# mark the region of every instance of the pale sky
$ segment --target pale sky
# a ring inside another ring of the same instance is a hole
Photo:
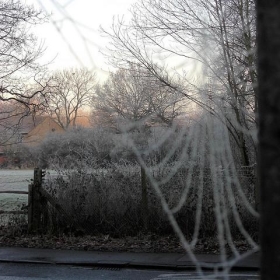
[[[45,63],[55,59],[49,66],[50,69],[59,69],[71,67],[78,67],[83,65],[94,69],[100,76],[108,70],[108,66],[100,51],[106,47],[108,40],[102,37],[99,31],[100,25],[105,28],[109,28],[112,22],[114,16],[122,15],[129,16],[128,11],[130,7],[137,0],[102,0],[98,1],[94,0],[24,0],[28,4],[34,4],[35,7],[39,7],[51,14],[50,22],[36,27],[34,32],[40,40],[44,42],[45,51],[41,62]],[[76,24],[81,23],[82,25]]]

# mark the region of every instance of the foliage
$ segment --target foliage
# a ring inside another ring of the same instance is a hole
[[[65,133],[57,134],[50,134],[36,149],[32,149],[33,158],[38,158],[37,164],[43,168],[48,167],[55,169],[65,168],[78,170],[85,169],[89,166],[104,166],[110,159],[110,151],[113,146],[110,134],[107,130],[98,128],[94,129],[78,127],[67,130]]]
[[[99,234],[110,234],[110,236],[121,237],[129,235],[136,235],[144,231],[141,216],[141,190],[140,167],[137,165],[128,164],[124,165],[117,164],[113,164],[104,169],[97,169],[82,171],[61,170],[59,176],[46,181],[46,189],[56,198],[61,202],[64,209],[73,219],[73,226],[72,230],[75,231],[75,221],[79,221],[79,225],[83,228],[84,232]],[[192,236],[197,222],[196,218],[197,206],[199,199],[199,193],[195,185],[199,186],[199,172],[195,172],[192,177],[194,187],[190,192],[184,206],[175,216],[180,226],[190,239]],[[216,236],[215,216],[213,212],[214,206],[214,200],[212,192],[212,185],[209,170],[204,171],[209,174],[204,177],[205,188],[203,190],[203,207],[199,226],[200,238],[207,238]],[[172,232],[172,229],[162,208],[161,203],[149,184],[148,192],[148,232],[164,235]],[[161,185],[161,188],[168,203],[169,207],[174,208],[178,203],[184,191],[184,183],[188,176],[188,169],[181,169],[174,175],[170,181]],[[254,235],[257,226],[257,222],[252,220],[249,213],[237,202],[238,210],[242,216],[246,228]],[[69,224],[64,222],[63,215],[59,214],[52,218],[51,228],[62,231],[69,229]],[[238,227],[231,218],[232,213],[228,213],[233,235],[237,240],[240,234]],[[170,168],[167,167],[162,169],[153,170],[154,177],[160,179],[165,174],[170,172]],[[247,184],[247,191],[250,192],[250,185]],[[235,193],[236,199],[239,195]],[[251,195],[250,200],[254,199]]]
[[[17,147],[16,156],[23,165],[30,166],[37,166],[59,170],[64,168],[81,170],[91,168],[104,168],[108,165],[116,163],[121,163],[125,162],[133,164],[137,163],[136,158],[131,146],[131,140],[137,145],[138,149],[144,152],[149,146],[150,152],[145,158],[150,165],[159,163],[164,156],[171,148],[173,143],[172,139],[183,133],[179,131],[180,125],[172,128],[162,127],[152,127],[148,128],[144,131],[133,131],[126,133],[120,134],[107,128],[98,127],[94,128],[88,128],[78,127],[70,129],[62,133],[50,133],[47,137],[40,145],[34,147],[30,147],[23,145]],[[175,161],[183,147],[181,146],[169,161]],[[184,130],[183,134],[185,138],[189,130]],[[181,145],[185,142],[181,138]],[[162,145],[157,145],[160,140]],[[16,152],[13,149],[12,153]]]

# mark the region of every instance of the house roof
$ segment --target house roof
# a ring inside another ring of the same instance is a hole
[[[59,133],[64,132],[64,130],[55,120],[50,117],[45,117],[43,120],[25,135],[23,139],[23,143],[29,145],[34,145],[38,144],[43,141],[48,134],[53,133]]]

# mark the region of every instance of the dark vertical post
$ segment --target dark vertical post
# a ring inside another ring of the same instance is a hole
[[[279,279],[280,271],[280,168],[280,0],[257,0],[257,33],[258,55],[258,67],[259,89],[258,101],[259,109],[259,168],[261,195],[261,203],[260,207],[261,215],[261,280],[272,280]]]
[[[28,187],[28,232],[31,232],[32,231],[33,217],[33,188],[34,184],[32,182]]]
[[[32,231],[37,232],[41,226],[41,215],[42,217],[41,200],[40,189],[42,186],[42,170],[38,168],[34,168],[34,176],[32,189],[31,194],[32,198],[31,199],[32,203],[31,204],[31,213],[32,213],[30,229]]]
[[[147,181],[145,169],[141,166],[141,179],[142,197],[142,219],[144,230],[147,230],[148,226],[148,202],[147,185]]]
[[[41,194],[40,193],[41,207],[41,216],[42,214],[41,229],[43,230],[47,230],[49,217],[48,208],[48,202],[46,198],[47,197],[45,197]]]

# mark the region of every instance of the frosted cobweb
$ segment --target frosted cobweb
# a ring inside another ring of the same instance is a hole
[[[180,127],[180,133],[176,134],[173,145],[157,165],[146,164],[145,159],[150,152],[160,147],[168,137],[174,137],[173,131],[177,128],[173,127],[166,131],[158,145],[152,145],[143,151],[139,149],[136,143],[127,134],[127,138],[140,164],[145,170],[148,180],[159,198],[171,224],[192,261],[196,264],[197,270],[201,276],[206,276],[203,272],[203,268],[212,268],[214,274],[209,278],[216,277],[223,277],[227,279],[231,268],[244,258],[259,250],[259,246],[246,229],[239,211],[240,206],[252,218],[258,218],[259,215],[254,208],[251,201],[248,200],[248,194],[239,178],[238,168],[234,163],[234,157],[232,150],[228,131],[224,125],[211,114],[203,115],[200,120],[189,127]],[[219,244],[219,262],[214,265],[207,263],[201,263],[193,250],[198,241],[202,225],[201,220],[203,209],[203,196],[213,196],[213,212],[209,211],[215,218],[217,233],[217,240]],[[175,205],[170,206],[167,198],[164,194],[161,187],[169,181],[180,169],[184,169],[188,173],[180,191],[180,198]],[[190,193],[195,193],[196,198],[195,201],[196,205],[195,214],[195,229],[181,229],[176,220],[176,215],[182,207],[186,206]],[[246,241],[248,248],[245,252],[240,252],[236,246],[232,236],[231,227],[234,223],[242,236],[240,239]],[[168,172],[158,180],[154,177],[154,170],[160,168],[168,167]],[[171,166],[169,164],[170,159],[174,156],[179,148],[181,154],[177,161]],[[186,236],[192,230],[192,238],[187,240]]]
[[[214,91],[212,82],[215,77],[211,77],[204,85],[207,93],[202,93],[197,98],[202,98],[217,114],[213,114],[209,108],[198,108],[195,116],[186,116],[187,120],[182,118],[163,130],[158,138],[153,141],[147,141],[144,145],[140,145],[131,135],[130,130],[139,126],[139,122],[131,123],[129,128],[123,125],[121,129],[126,141],[136,157],[138,162],[144,170],[152,191],[156,194],[162,205],[162,209],[166,214],[183,247],[192,261],[196,266],[197,271],[203,279],[229,279],[231,268],[243,259],[259,250],[259,246],[254,235],[249,232],[250,220],[258,221],[259,215],[255,208],[254,192],[255,176],[255,166],[248,166],[244,167],[238,163],[235,147],[228,126],[229,119],[233,124],[235,121],[230,112],[226,112],[222,106],[216,106],[222,99],[211,100],[208,93]],[[217,255],[220,260],[216,263],[202,263],[194,249],[199,245],[202,229],[205,230],[205,220],[213,221],[212,225],[216,233],[215,239],[218,245]],[[78,32],[87,49],[90,47],[89,40],[83,32],[83,25],[75,24],[74,15],[67,14],[67,5],[62,5],[57,1],[52,1],[53,5],[66,20],[70,20]],[[178,214],[182,208],[192,205],[192,214],[196,224],[191,228],[181,228],[177,220]],[[163,154],[160,161],[147,160],[156,151],[161,149],[171,137],[173,139],[172,144]],[[173,180],[182,170],[185,174],[180,181],[180,186],[176,185],[166,192],[165,185]],[[240,127],[236,124],[234,129],[241,130],[255,141],[256,130]],[[235,241],[237,235],[239,242],[243,242],[245,249],[240,250]],[[71,47],[71,51],[79,61],[79,53]],[[63,29],[58,30],[64,36],[63,40],[68,41],[67,35],[63,34]],[[179,194],[171,201],[170,194]],[[38,1],[46,11],[43,1]],[[53,21],[57,29],[58,22]],[[154,176],[159,172],[161,176]],[[207,273],[203,269],[207,267]],[[212,76],[206,71],[208,76]]]

